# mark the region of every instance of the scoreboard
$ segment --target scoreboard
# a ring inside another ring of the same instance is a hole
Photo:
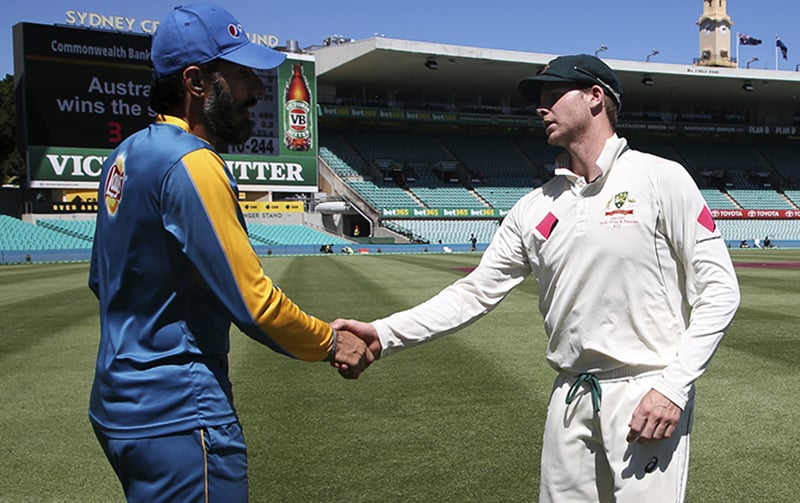
[[[26,145],[113,148],[124,138],[153,121],[153,116],[148,109],[151,74],[149,67],[150,35],[129,34],[18,23],[15,27],[15,78],[22,79],[23,95],[24,138]]]
[[[21,145],[20,151],[25,152],[30,186],[45,188],[97,188],[101,162],[123,139],[153,122],[155,114],[149,106],[152,75],[150,64],[151,35],[25,23],[18,23],[14,28],[15,82]],[[217,145],[217,149],[225,160],[243,190],[305,192],[316,191],[318,185],[316,164],[317,142],[315,75],[313,57],[291,53],[285,62],[276,69],[257,72],[267,89],[251,112],[254,128],[252,137],[239,145]],[[308,116],[304,125],[309,141],[306,149],[289,148],[293,132],[291,121],[296,120],[288,103],[288,89],[298,66],[308,90]]]

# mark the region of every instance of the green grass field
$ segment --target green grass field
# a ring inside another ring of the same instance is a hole
[[[233,329],[231,359],[235,396],[249,446],[251,502],[507,502],[536,501],[540,444],[547,398],[555,374],[544,362],[545,341],[532,278],[513,292],[491,315],[458,333],[376,362],[358,381],[343,381],[329,365],[298,362],[276,355]],[[0,502],[123,502],[125,498],[92,433],[86,412],[98,337],[97,303],[86,286],[87,264],[0,266],[0,405]],[[699,381],[688,495],[691,502],[792,502],[800,495],[800,480],[793,471],[800,461],[797,396],[800,369],[800,267],[738,267],[743,303],[707,374]],[[264,259],[265,269],[286,292],[308,312],[326,320],[341,316],[370,320],[416,304],[464,274],[459,268],[472,267],[480,258],[475,254],[421,255],[272,257]],[[799,262],[799,250],[732,250],[736,263]]]

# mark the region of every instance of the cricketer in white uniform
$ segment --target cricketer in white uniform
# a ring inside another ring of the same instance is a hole
[[[683,502],[686,484],[695,381],[704,372],[739,304],[739,289],[728,250],[693,179],[680,164],[631,149],[614,131],[622,94],[621,86],[614,72],[596,56],[580,55],[556,58],[538,75],[520,82],[520,92],[536,104],[551,144],[564,147],[554,178],[522,198],[509,212],[475,270],[421,305],[368,324],[342,319],[332,325],[355,331],[383,356],[462,328],[490,311],[532,272],[537,282],[540,309],[548,336],[547,361],[558,372],[548,410],[542,449],[540,501]]]

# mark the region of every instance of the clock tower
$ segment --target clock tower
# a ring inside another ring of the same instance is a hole
[[[701,66],[730,67],[736,67],[737,63],[731,60],[731,27],[733,23],[726,11],[727,0],[703,0],[703,12],[697,23],[700,29],[699,42],[700,56],[697,60],[697,64]]]

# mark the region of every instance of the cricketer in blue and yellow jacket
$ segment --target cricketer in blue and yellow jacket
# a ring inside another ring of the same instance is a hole
[[[282,354],[306,361],[324,361],[334,350],[334,333],[328,324],[304,313],[266,276],[248,238],[245,223],[237,202],[237,185],[213,146],[189,132],[187,123],[175,117],[160,115],[154,124],[123,141],[104,163],[98,194],[99,208],[88,284],[99,300],[101,336],[89,412],[93,423],[111,438],[134,438],[162,435],[236,421],[228,372],[229,330],[231,323],[257,341]]]

